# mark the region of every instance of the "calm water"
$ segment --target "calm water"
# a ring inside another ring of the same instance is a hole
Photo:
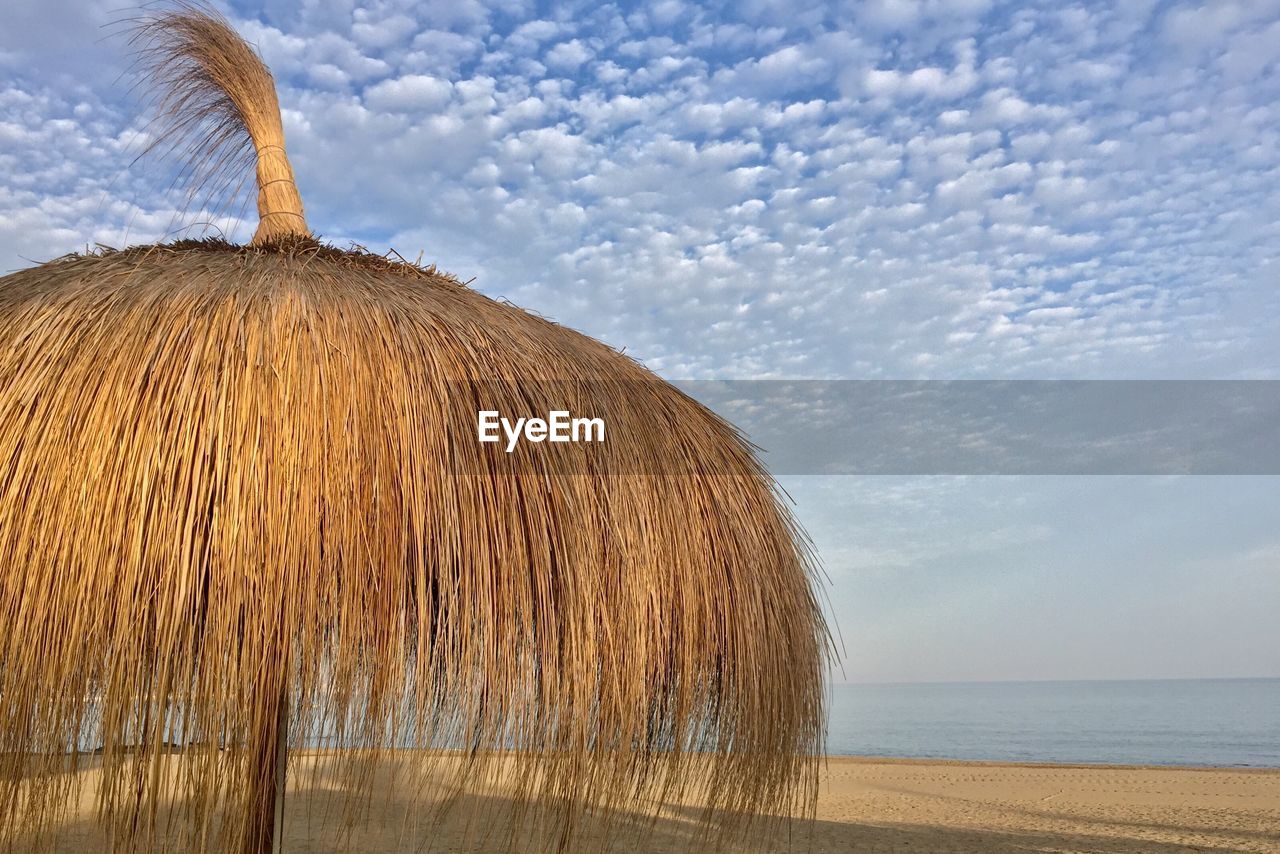
[[[982,760],[1280,767],[1280,679],[1215,680],[833,685],[827,750],[830,754]]]

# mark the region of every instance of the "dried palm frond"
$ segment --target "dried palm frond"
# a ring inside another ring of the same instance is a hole
[[[440,272],[316,244],[276,174],[289,173],[270,76],[224,22],[188,8],[155,18],[145,29],[176,130],[214,122],[191,156],[247,135],[255,143],[263,220],[252,246],[193,241],[64,258],[0,278],[0,843],[49,847],[91,761],[99,817],[119,850],[269,850],[283,748],[327,748],[316,763],[359,817],[378,764],[413,747],[443,751],[407,789],[500,792],[517,817],[539,810],[546,844],[568,847],[583,814],[650,814],[682,798],[704,806],[719,829],[812,809],[822,737],[825,628],[814,594],[811,555],[766,473],[734,428],[636,363],[588,337],[484,296]],[[508,456],[474,440],[477,408],[533,415],[559,406],[604,418],[608,440],[587,454],[550,455],[547,445],[523,445]]]

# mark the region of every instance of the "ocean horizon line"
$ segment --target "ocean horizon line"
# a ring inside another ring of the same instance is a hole
[[[844,686],[873,687],[883,686],[887,687],[955,685],[1014,685],[1059,684],[1128,683],[1146,682],[1153,683],[1195,682],[1239,682],[1280,681],[1279,675],[1247,676],[1158,677],[1124,677],[1001,679],[878,680],[874,681],[833,680],[828,683],[829,687]]]

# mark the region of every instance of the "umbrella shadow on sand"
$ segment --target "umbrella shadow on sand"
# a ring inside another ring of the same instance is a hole
[[[319,768],[292,776],[286,804],[281,850],[287,854],[320,854],[375,851],[438,854],[543,851],[608,851],[656,854],[721,851],[749,854],[783,854],[787,852],[1022,852],[1033,851],[1148,852],[1170,854],[1187,850],[1186,844],[1152,840],[1147,832],[1167,829],[1157,826],[1122,829],[1098,820],[1096,832],[972,828],[913,822],[877,823],[765,819],[749,824],[732,815],[728,824],[740,830],[718,842],[708,831],[701,810],[691,804],[666,807],[656,818],[637,809],[603,809],[576,815],[573,836],[564,841],[556,809],[512,797],[464,792],[447,799],[426,787],[415,797],[410,786],[378,785],[367,787],[345,783],[335,773]],[[92,783],[100,757],[85,757],[78,772],[89,796],[81,798],[81,811],[53,827],[53,850],[63,853],[111,851],[109,835],[92,814]],[[180,847],[185,824],[181,802],[159,812],[156,842]],[[1239,850],[1222,839],[1221,847],[1208,838],[1201,840],[1204,850]]]

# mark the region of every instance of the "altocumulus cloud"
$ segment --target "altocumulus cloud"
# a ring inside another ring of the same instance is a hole
[[[1277,372],[1277,349],[1270,331],[1280,232],[1278,2],[1003,3],[986,0],[880,0],[859,4],[721,3],[553,4],[537,13],[530,3],[287,3],[233,3],[225,10],[258,45],[279,77],[288,134],[313,223],[325,236],[427,257],[501,295],[621,346],[670,377],[1269,376]],[[80,22],[65,34],[51,24],[50,3],[16,0],[0,43],[0,260],[6,270],[96,241],[113,245],[211,229],[246,236],[233,208],[187,211],[165,168],[129,166],[147,138],[135,105],[123,95],[124,45],[96,28],[112,19],[109,2],[56,0],[56,18]]]

